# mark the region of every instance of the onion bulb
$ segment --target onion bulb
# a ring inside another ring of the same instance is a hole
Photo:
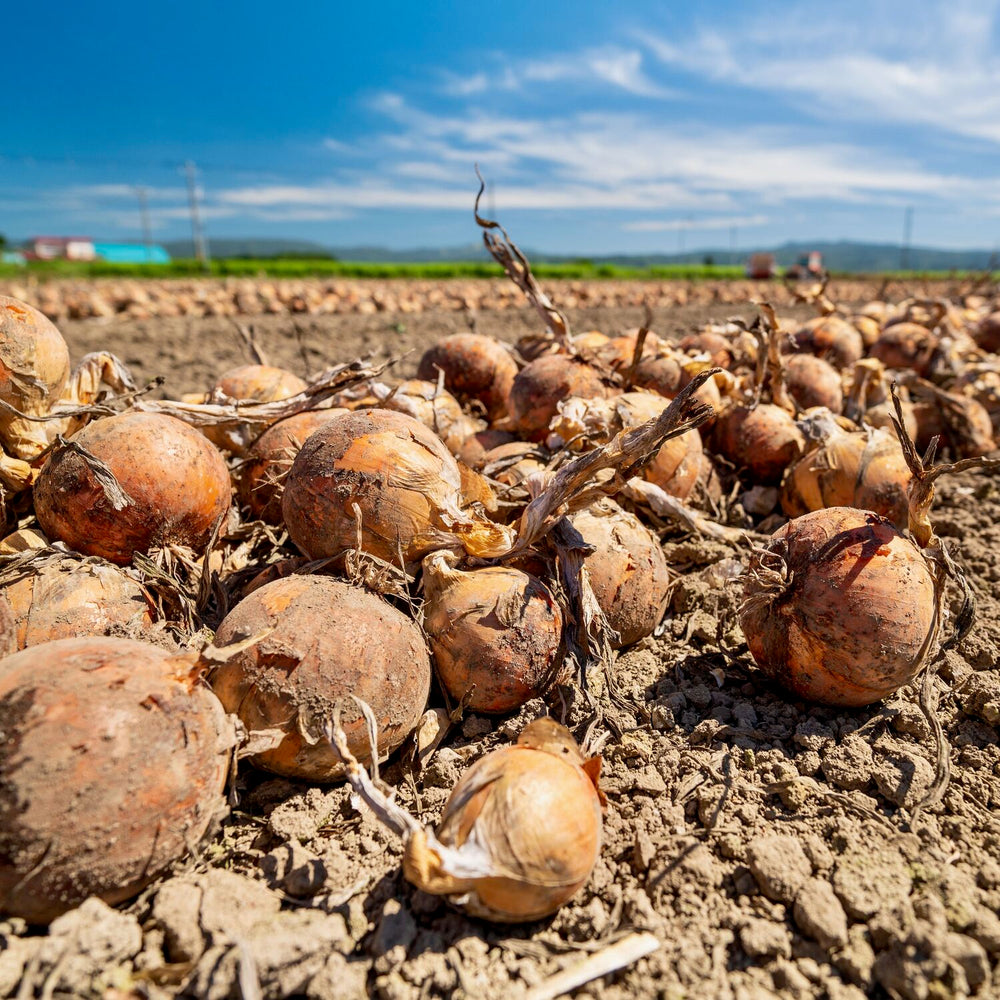
[[[351,412],[330,421],[309,437],[296,457],[286,478],[282,502],[283,517],[293,543],[311,559],[337,555],[358,545],[359,534],[363,551],[390,564],[412,567],[427,553],[440,548],[464,547],[470,554],[488,556],[508,551],[511,543],[510,531],[465,506],[460,467],[439,438],[419,421],[400,413],[379,409]]]
[[[978,346],[989,353],[1000,354],[1000,313],[994,312],[982,318],[973,330],[973,335]]]
[[[757,485],[774,485],[780,483],[786,468],[801,455],[805,447],[805,438],[788,413],[774,404],[762,403],[754,407],[738,404],[727,407],[718,417],[711,438],[713,449],[739,469],[745,469]]]
[[[848,322],[834,315],[829,315],[815,318],[805,323],[792,337],[795,351],[808,353],[829,361],[836,369],[843,370],[849,368],[864,355],[864,343],[861,333]]]
[[[444,337],[422,355],[418,368],[418,378],[437,384],[440,371],[444,373],[444,385],[462,404],[475,400],[482,404],[490,420],[494,420],[504,415],[510,390],[517,372],[517,365],[508,349],[492,337],[471,333],[460,333]]]
[[[69,384],[70,364],[68,348],[58,329],[40,312],[28,304],[0,294],[0,400],[30,417],[44,416],[49,413]],[[6,410],[0,410],[0,440],[8,454],[29,460],[39,454],[48,444],[43,423],[21,417]]]
[[[93,894],[112,904],[131,898],[200,841],[214,817],[224,812],[223,791],[235,740],[234,728],[215,696],[199,680],[189,657],[175,657],[155,646],[126,639],[82,638],[60,640],[32,647],[0,661],[0,730],[5,735],[0,771],[0,910],[33,923],[47,923]]]
[[[514,380],[509,397],[509,413],[515,427],[526,441],[543,441],[551,421],[556,414],[558,403],[568,397],[603,398],[613,394],[596,370],[581,360],[564,354],[543,355],[530,363],[520,371]]]
[[[585,758],[568,730],[546,717],[526,726],[515,745],[495,750],[475,762],[461,777],[447,800],[435,835],[417,825],[408,835],[403,862],[404,876],[424,892],[444,896],[471,915],[502,923],[535,921],[552,914],[584,887],[600,855],[603,797],[597,786],[601,758]]]
[[[473,711],[494,714],[514,711],[526,702],[545,693],[557,679],[563,665],[562,614],[550,590],[538,579],[516,568],[497,566],[462,571],[455,568],[455,558],[446,553],[433,553],[423,561],[424,625],[439,680],[454,702],[463,704]]]
[[[209,400],[224,396],[231,400],[244,401],[269,402],[287,399],[305,390],[307,386],[305,381],[290,371],[269,365],[251,364],[229,370],[220,377],[209,394]]]
[[[278,421],[266,429],[248,450],[240,468],[238,492],[240,500],[254,517],[274,525],[281,524],[281,497],[285,478],[295,457],[308,437],[326,423],[348,411],[336,408],[303,411]]]
[[[836,414],[843,412],[843,389],[841,377],[838,372],[832,365],[820,358],[810,354],[794,354],[784,360],[786,388],[800,409],[805,410],[815,407],[822,407]]]
[[[9,608],[12,627],[10,635],[12,649],[20,649],[57,639],[127,633],[135,635],[152,624],[152,607],[149,597],[138,584],[115,565],[91,560],[83,561],[70,557],[41,559],[37,566],[25,566],[24,575],[0,588],[0,600]]]
[[[886,697],[916,675],[936,638],[936,600],[934,580],[921,549],[884,518],[876,514],[847,507],[834,507],[799,516],[778,529],[752,557],[744,578],[744,596],[739,618],[753,657],[765,674],[804,699],[840,706],[862,706]]]
[[[828,418],[819,432],[819,444],[800,458],[789,468],[781,488],[781,506],[786,516],[793,517],[828,507],[852,507],[881,514],[902,529],[907,523],[907,485],[912,477],[895,434],[883,430],[871,429],[867,432],[848,432]]]
[[[122,564],[130,562],[134,554],[157,546],[182,545],[199,551],[208,540],[214,526],[229,511],[231,487],[228,469],[218,450],[196,430],[174,417],[132,411],[94,421],[72,438],[71,446],[52,453],[41,471],[34,489],[35,508],[40,526],[48,537],[62,541],[77,551]],[[84,450],[109,468],[125,496],[113,494],[95,473],[94,463],[72,445]]]
[[[545,471],[546,466],[537,447],[525,442],[514,441],[495,447],[485,454],[483,469],[484,475],[509,488],[519,487],[531,475]]]
[[[683,356],[661,355],[662,356],[642,360],[636,368],[632,379],[634,387],[655,393],[672,400],[690,381],[696,370],[700,370],[700,363],[695,364]],[[721,410],[721,395],[716,379],[710,379],[699,388],[695,395],[696,400],[711,406],[714,414]],[[708,420],[701,429],[706,430],[711,426],[712,420]]]
[[[468,436],[483,428],[483,423],[468,416],[462,409],[457,399],[448,390],[441,390],[436,383],[418,379],[405,381],[391,388],[378,383],[373,385],[373,393],[380,401],[379,405],[387,409],[406,414],[418,420],[438,435],[453,454],[457,453]]]
[[[937,339],[928,328],[916,323],[908,322],[898,322],[886,327],[878,339],[871,347],[869,352],[870,356],[882,362],[888,369],[909,369],[924,377],[929,373],[938,344]]]
[[[493,449],[517,440],[516,435],[508,431],[492,429],[474,432],[466,438],[456,454],[456,458],[467,466],[477,471],[482,471],[485,465],[485,456]]]
[[[424,710],[430,686],[430,660],[418,625],[376,595],[329,577],[293,575],[264,585],[242,600],[224,619],[214,639],[217,647],[266,632],[265,636],[212,670],[209,683],[227,710],[238,715],[253,741],[271,737],[268,745],[250,758],[257,767],[289,777],[326,782],[342,777],[341,763],[325,740],[317,740],[319,723],[332,715],[339,701],[355,695],[367,701],[375,713],[379,730],[378,752],[381,759],[397,748],[414,729]],[[365,723],[356,713],[345,727],[353,754],[369,759]]]
[[[595,550],[583,559],[587,577],[596,599],[610,626],[618,636],[616,649],[632,645],[653,632],[662,618],[669,598],[671,578],[661,546],[645,526],[633,515],[608,499],[571,516],[571,523],[583,540]]]

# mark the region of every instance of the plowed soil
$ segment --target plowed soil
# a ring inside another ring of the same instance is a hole
[[[509,928],[476,921],[411,888],[401,876],[399,844],[366,813],[356,811],[345,787],[298,784],[240,767],[237,805],[199,853],[132,903],[113,910],[94,900],[36,934],[14,919],[0,923],[0,996],[245,997],[516,998],[634,930],[650,930],[662,944],[654,954],[574,994],[611,1000],[716,1000],[1000,997],[1000,481],[974,472],[941,485],[934,520],[979,597],[978,621],[968,639],[936,664],[937,713],[950,749],[951,778],[941,803],[914,811],[935,776],[936,745],[913,686],[869,708],[841,712],[792,700],[757,671],[733,617],[738,596],[729,584],[747,550],[673,532],[664,534],[665,551],[678,576],[661,634],[624,652],[613,666],[614,699],[604,678],[593,679],[604,708],[604,787],[609,799],[602,856],[587,887],[551,920]],[[255,317],[256,336],[272,362],[302,373],[364,354],[402,357],[401,369],[411,373],[423,347],[443,334],[469,328],[468,315],[442,313]],[[224,369],[250,360],[230,319],[62,322],[74,358],[97,348],[118,353],[143,379],[165,374],[169,394],[203,390]],[[383,772],[403,804],[430,824],[467,763],[516,736],[522,724],[546,710],[539,700],[511,719],[466,715],[422,772],[398,757]],[[656,311],[653,328],[663,336],[690,331],[706,320],[753,314],[751,307],[699,306]],[[535,313],[525,309],[477,313],[477,329],[509,341],[539,327]],[[618,332],[640,325],[642,310],[573,310],[573,328]],[[568,724],[583,728],[590,712],[569,695]]]

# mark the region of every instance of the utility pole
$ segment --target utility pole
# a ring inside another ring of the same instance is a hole
[[[184,170],[186,175],[190,210],[193,242],[196,257],[202,264],[207,271],[209,264],[209,254],[201,222],[196,179],[196,168],[193,161],[189,160],[185,162]]]
[[[146,188],[142,186],[136,186],[135,192],[138,199],[145,252],[146,261],[150,262],[152,258],[152,231],[148,207],[148,193]]]
[[[905,271],[909,269],[909,262],[911,238],[912,234],[913,210],[913,206],[908,206],[905,210],[904,217],[903,240],[901,249],[900,268]]]

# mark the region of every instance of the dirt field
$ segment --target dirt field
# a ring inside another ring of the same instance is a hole
[[[912,688],[866,710],[836,711],[791,700],[756,671],[734,620],[735,594],[724,583],[746,551],[670,532],[663,542],[678,579],[661,635],[623,653],[613,669],[623,708],[602,694],[609,715],[603,785],[609,799],[602,856],[585,891],[549,921],[508,928],[471,920],[404,882],[395,838],[352,807],[346,788],[299,785],[242,767],[237,784],[241,801],[197,858],[116,911],[94,901],[56,921],[47,937],[27,935],[17,920],[0,923],[0,996],[135,996],[377,998],[516,998],[633,930],[651,930],[663,944],[657,953],[575,994],[606,999],[721,1000],[1000,997],[1000,542],[1000,486],[996,478],[971,473],[941,486],[934,523],[977,590],[980,617],[970,637],[939,664],[940,719],[951,748],[951,781],[942,803],[914,817],[913,808],[934,779],[935,743]],[[169,394],[205,389],[216,374],[249,358],[229,319],[209,318],[62,322],[74,356],[99,348],[117,352],[143,379],[166,374]],[[367,353],[403,357],[402,370],[411,371],[422,347],[440,335],[469,327],[462,312],[253,318],[257,334],[272,361],[302,372]],[[512,737],[545,707],[536,701],[512,719],[468,715],[421,774],[397,759],[384,772],[406,806],[431,823],[466,764]],[[667,335],[750,309],[702,305],[657,309],[653,329]],[[477,313],[477,330],[511,340],[539,325],[527,308]],[[616,332],[639,325],[642,310],[571,310],[574,328]],[[589,718],[579,700],[569,699],[569,723],[580,726]]]

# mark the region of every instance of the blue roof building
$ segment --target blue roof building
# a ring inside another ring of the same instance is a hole
[[[94,242],[94,253],[98,259],[114,263],[120,263],[141,264],[145,263],[162,264],[170,263],[171,257],[162,246],[155,244],[129,243],[110,243]]]

